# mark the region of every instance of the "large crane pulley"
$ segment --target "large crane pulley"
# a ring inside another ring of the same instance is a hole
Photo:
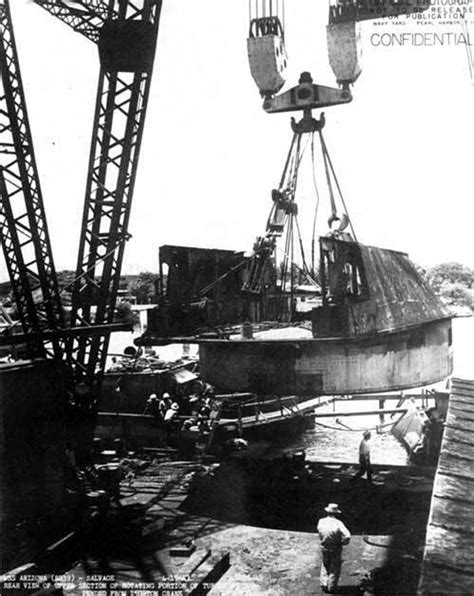
[[[276,94],[285,83],[288,64],[288,58],[285,43],[284,27],[283,23],[284,17],[284,0],[250,0],[249,11],[249,33],[247,41],[248,58],[252,76],[263,97],[270,97]]]
[[[330,0],[329,16],[327,28],[327,41],[329,62],[339,85],[346,88],[357,80],[362,70],[362,49],[360,21],[372,20],[389,17],[396,17],[424,11],[430,6],[430,0]]]

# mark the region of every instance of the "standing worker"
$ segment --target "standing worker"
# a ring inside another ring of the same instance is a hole
[[[359,448],[359,465],[360,463],[359,471],[353,476],[352,480],[362,477],[367,472],[367,479],[369,483],[372,483],[372,471],[370,457],[370,446],[369,442],[371,438],[371,433],[367,429],[363,434],[363,438],[360,443]]]
[[[159,408],[159,404],[157,396],[155,393],[152,393],[147,400],[145,408],[143,414],[148,415],[154,416],[155,420],[159,420],[160,415]]]
[[[319,520],[317,528],[321,543],[321,551],[322,559],[320,579],[320,584],[323,592],[330,593],[334,593],[336,590],[341,571],[342,557],[342,547],[349,543],[351,536],[350,532],[342,522],[335,516],[341,514],[338,504],[330,503],[325,509],[327,516]]]

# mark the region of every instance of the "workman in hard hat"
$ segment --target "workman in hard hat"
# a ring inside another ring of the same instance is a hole
[[[173,419],[177,417],[179,409],[179,406],[177,402],[172,402],[167,410],[165,414],[165,418],[164,419],[166,423],[170,423]]]
[[[158,419],[159,415],[159,404],[158,399],[156,394],[152,393],[147,400],[144,412],[142,413],[149,415],[151,415]]]
[[[371,435],[370,431],[366,430],[363,434],[363,438],[360,443],[359,448],[359,469],[357,473],[353,476],[352,480],[362,477],[367,472],[367,480],[372,484],[372,472],[370,456],[370,443]]]
[[[162,396],[159,402],[159,408],[161,419],[164,420],[165,418],[166,413],[170,407],[172,403],[172,400],[169,393],[165,392]]]
[[[320,584],[323,592],[330,593],[336,592],[341,571],[342,557],[342,548],[349,543],[351,536],[350,532],[342,522],[336,517],[342,513],[337,503],[330,503],[325,509],[327,516],[320,519],[317,528],[320,540],[322,561],[321,565]]]

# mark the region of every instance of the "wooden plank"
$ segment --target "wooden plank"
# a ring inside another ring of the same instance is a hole
[[[473,424],[467,420],[463,420],[459,418],[456,420],[455,416],[450,418],[448,415],[446,422],[446,427],[451,427],[454,429],[465,430],[471,433],[471,437],[472,435]]]
[[[433,491],[429,524],[427,530],[425,549],[418,594],[474,594],[474,529],[473,524],[474,516],[474,381],[468,381],[453,379],[446,424]]]
[[[474,489],[472,483],[467,483],[459,479],[441,474],[437,474],[433,490],[433,497],[439,498],[442,497],[450,497],[452,496],[461,500],[472,501],[474,504]],[[433,501],[432,512],[436,506]]]
[[[453,387],[457,387],[461,386],[466,387],[472,387],[474,390],[474,380],[470,379],[460,379],[457,377],[453,377],[451,380],[451,386]]]
[[[450,398],[461,398],[468,401],[472,402],[474,398],[473,394],[473,390],[469,389],[458,388],[450,393]]]
[[[192,576],[192,578],[198,585],[189,591],[185,590],[183,593],[190,596],[201,596],[208,593],[211,589],[213,584],[216,584],[229,568],[230,566],[230,553],[228,552],[212,553],[196,571]]]
[[[452,396],[449,402],[450,406],[448,407],[457,407],[461,408],[464,407],[471,408],[472,410],[473,404],[474,403],[472,400],[465,398],[458,398],[454,396]]]
[[[474,543],[474,529],[471,525],[474,515],[474,502],[467,500],[460,499],[455,493],[451,493],[451,499],[435,497],[430,524],[442,527],[448,531],[455,531],[460,532],[467,536],[468,540]]]
[[[474,421],[474,417],[463,416],[457,415],[452,412],[448,412],[447,423],[454,426],[458,425],[463,428],[467,426],[471,428]]]
[[[459,390],[452,392],[450,395],[450,400],[461,400],[466,402],[472,405],[474,402],[474,398],[473,391],[469,390]]]
[[[465,440],[459,439],[459,432],[455,431],[451,429],[447,429],[443,442],[444,446],[446,443],[446,448],[451,449],[451,451],[457,450],[457,453],[462,455],[464,453],[469,457],[473,457],[473,453],[472,449],[473,445],[469,440]],[[450,446],[448,448],[448,442]]]
[[[470,467],[472,466],[471,470],[474,469],[474,443],[469,444],[463,443],[461,444],[453,440],[450,440],[448,436],[447,438],[443,443],[443,453],[449,456],[466,458],[471,461]]]
[[[462,396],[467,398],[471,397],[472,399],[474,392],[474,388],[465,386],[456,386],[458,387],[453,387],[450,392],[450,395],[453,396],[457,395]]]
[[[255,397],[255,393],[246,392],[242,393],[236,392],[237,393],[217,394],[215,395],[216,399],[221,399],[225,400],[230,399],[235,399],[250,398]]]
[[[469,596],[472,592],[472,584],[473,578],[462,574],[457,570],[453,570],[444,566],[442,567],[428,562],[423,564],[423,570],[418,593],[420,595],[426,596],[430,595],[437,596],[446,595]]]
[[[455,398],[452,400],[450,400],[449,405],[448,411],[450,411],[463,410],[472,414],[474,413],[473,411],[474,407],[474,401],[469,402],[469,403],[465,401],[459,401]]]
[[[463,403],[454,401],[450,405],[449,410],[451,414],[462,416],[473,416],[474,403],[470,404]]]
[[[449,476],[454,475],[458,477],[465,477],[468,481],[471,480],[474,486],[474,478],[472,478],[472,464],[462,460],[449,456],[443,454],[443,458],[440,458],[438,469],[439,472]]]
[[[461,442],[470,442],[474,440],[472,429],[472,424],[467,429],[460,427],[447,424],[445,427],[444,436],[445,438],[449,437],[451,439],[455,439]]]
[[[449,404],[453,405],[457,405],[459,407],[464,407],[462,406],[473,409],[471,408],[474,406],[474,402],[473,397],[456,394],[454,394],[450,396]]]
[[[450,395],[450,400],[453,399],[457,399],[465,401],[472,404],[474,400],[473,392],[470,390],[456,390],[458,391],[453,391]]]
[[[464,572],[469,575],[471,583],[471,590],[466,593],[472,594],[472,583],[474,580],[474,571],[472,567],[472,562],[474,559],[474,541],[467,539],[464,533],[454,530],[448,530],[430,524],[425,549],[425,556],[431,564],[443,565],[451,569],[455,569],[460,573]]]
[[[467,393],[471,392],[471,395],[474,390],[474,385],[465,383],[461,384],[453,384],[451,388],[451,393],[463,392]]]
[[[474,414],[473,410],[474,408],[474,404],[469,406],[469,405],[458,402],[450,403],[447,418],[450,416],[455,416],[463,418],[471,418]]]
[[[455,426],[457,424],[464,425],[468,424],[471,425],[471,428],[474,427],[474,415],[468,415],[464,412],[456,412],[451,410],[447,417],[447,423],[451,423]]]
[[[454,429],[464,430],[471,431],[474,427],[474,421],[467,417],[463,416],[458,416],[452,415],[447,418],[447,424]]]
[[[449,401],[461,401],[467,404],[472,406],[474,403],[474,396],[472,391],[466,391],[460,391],[452,392],[450,395]]]
[[[471,422],[460,420],[454,420],[452,421],[447,421],[445,428],[450,428],[453,432],[458,433],[466,432],[470,435],[472,440],[473,434],[473,426]]]
[[[474,380],[472,379],[467,379],[463,378],[453,377],[452,380],[452,384],[456,384],[471,385],[473,388],[474,386]]]

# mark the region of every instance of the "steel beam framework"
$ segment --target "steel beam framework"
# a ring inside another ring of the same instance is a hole
[[[98,42],[100,29],[108,19],[117,16],[114,12],[114,7],[107,2],[102,0],[78,0],[67,4],[59,0],[34,0],[34,2],[68,25],[75,31],[83,35],[93,42]]]
[[[113,323],[125,243],[129,237],[128,226],[134,186],[149,94],[161,6],[161,0],[110,0],[105,11],[104,2],[84,0],[79,4],[87,10],[82,11],[66,9],[62,3],[43,0],[33,0],[37,4],[65,22],[75,30],[98,44],[101,66],[99,77],[86,189],[75,285],[73,289],[71,326],[79,327]],[[110,333],[99,336],[81,336],[69,340],[68,353],[72,354],[76,367],[76,379],[90,387],[92,400],[97,393],[105,365]]]
[[[24,332],[38,334],[47,329],[54,330],[64,326],[63,314],[53,259],[32,139],[8,0],[0,0],[0,65],[1,79],[0,102],[0,236],[22,327]],[[59,357],[62,352],[60,343],[56,338],[51,343],[36,342],[36,351],[43,355],[49,354]]]

